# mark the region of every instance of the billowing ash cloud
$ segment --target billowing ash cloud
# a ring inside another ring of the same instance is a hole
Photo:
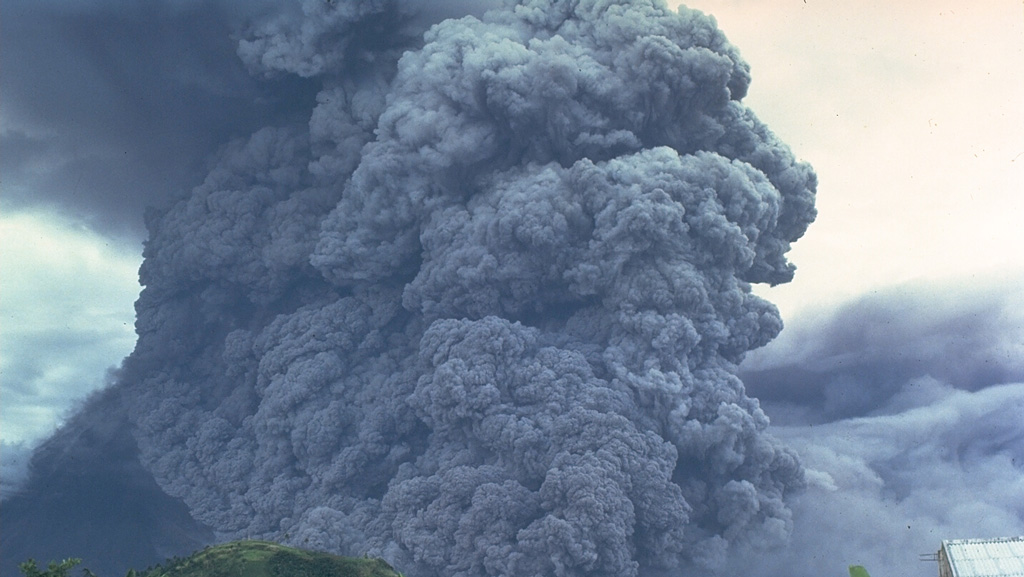
[[[936,574],[935,562],[922,562],[918,556],[935,553],[942,539],[1012,536],[1024,533],[1024,422],[1024,383],[993,386],[974,392],[936,386],[941,392],[931,402],[889,414],[843,420],[816,426],[773,427],[773,431],[798,451],[807,469],[808,489],[791,500],[795,527],[789,547],[774,554],[738,554],[730,559],[732,574],[817,576],[842,573],[849,564],[863,564],[874,573],[927,577]]]
[[[741,368],[745,384],[758,395],[773,422],[773,431],[800,454],[809,488],[791,500],[795,530],[788,548],[766,555],[759,551],[731,556],[729,573],[809,576],[841,574],[849,564],[864,564],[872,572],[924,577],[936,574],[935,564],[919,562],[919,555],[934,553],[942,539],[995,537],[1024,534],[1024,377],[1021,362],[1023,320],[1019,278],[1002,277],[995,281],[972,279],[971,286],[913,284],[892,288],[847,304],[827,314],[797,316],[778,340],[748,357]]]
[[[759,398],[775,424],[816,424],[854,417],[894,412],[928,403],[942,396],[934,384],[970,391],[1005,383],[1024,382],[1024,322],[1020,292],[1006,288],[1017,286],[1021,279],[975,280],[970,287],[917,283],[895,287],[860,298],[835,309],[795,318],[777,341],[747,358],[740,373],[750,393]]]
[[[0,24],[0,66],[4,71],[0,133],[0,168],[4,180],[3,209],[55,210],[106,235],[140,243],[145,235],[142,215],[147,205],[167,206],[202,179],[208,168],[205,161],[229,138],[247,135],[267,122],[284,122],[304,116],[316,93],[316,84],[295,76],[262,81],[249,75],[237,55],[232,33],[247,20],[268,11],[268,2],[223,0],[159,0],[142,3],[101,0],[68,3],[62,0],[9,0],[4,7],[5,16]]]
[[[33,448],[25,442],[13,443],[0,441],[0,499],[5,499],[14,494],[17,488],[24,483],[28,475],[28,464]]]
[[[307,0],[290,12],[262,21],[244,34],[238,52],[254,74],[313,77],[323,84],[306,126],[268,126],[226,147],[218,164],[190,197],[150,220],[137,322],[139,341],[118,387],[144,464],[165,490],[223,538],[262,537],[346,553],[383,556],[410,575],[633,575],[684,566],[721,567],[731,546],[768,548],[785,543],[793,525],[784,498],[805,483],[797,457],[765,432],[769,421],[735,375],[739,361],[782,329],[777,309],[750,293],[750,282],[788,282],[794,272],[784,255],[813,219],[815,177],[741,102],[750,79],[747,66],[708,17],[693,11],[670,12],[659,2],[531,1],[422,28],[436,18],[394,1],[356,3]]]
[[[33,452],[29,468],[29,482],[11,495],[7,490],[11,481],[6,461],[3,472],[5,492],[2,508],[3,522],[0,526],[0,568],[4,575],[19,575],[17,564],[30,557],[45,565],[50,560],[81,558],[84,566],[101,575],[120,574],[132,567],[141,569],[172,556],[190,553],[213,540],[212,532],[196,523],[183,503],[166,495],[139,462],[138,451],[122,409],[118,388],[111,388],[90,396],[78,413]]]

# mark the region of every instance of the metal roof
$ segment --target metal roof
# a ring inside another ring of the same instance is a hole
[[[1024,577],[1024,536],[993,539],[977,539],[945,540],[941,543],[949,562],[953,577]]]

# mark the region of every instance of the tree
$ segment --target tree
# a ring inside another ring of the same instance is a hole
[[[867,571],[863,566],[849,566],[849,571],[850,577],[870,577]]]
[[[38,568],[35,560],[31,558],[20,564],[19,568],[25,577],[67,577],[69,571],[82,562],[80,558],[71,558],[63,560],[59,563],[55,561],[50,561],[47,570],[43,571]]]

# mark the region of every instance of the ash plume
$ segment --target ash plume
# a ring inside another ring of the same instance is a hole
[[[202,180],[208,170],[207,159],[229,139],[250,134],[262,126],[307,117],[318,87],[296,75],[262,82],[248,74],[232,37],[242,23],[270,9],[266,1],[202,0],[159,0],[141,3],[101,0],[82,2],[8,0],[0,26],[0,67],[5,73],[0,88],[3,125],[0,134],[0,167],[5,185],[0,204],[8,214],[27,209],[58,212],[120,242],[141,243],[146,235],[143,213],[147,206],[167,207]]]
[[[1024,382],[1022,301],[1016,288],[1022,281],[1018,278],[972,279],[968,286],[919,282],[890,288],[857,299],[836,308],[799,316],[788,323],[786,332],[769,346],[747,356],[740,373],[749,393],[757,397],[775,425],[817,425],[845,419],[897,412],[936,400],[945,393],[933,384],[971,392],[995,385]]]
[[[136,444],[123,409],[118,389],[108,388],[91,396],[77,413],[53,435],[33,451],[29,464],[27,482],[3,497],[0,530],[0,567],[4,575],[19,575],[18,564],[29,558],[39,560],[44,567],[48,560],[83,558],[83,565],[99,575],[121,575],[129,568],[141,569],[175,555],[186,555],[210,542],[214,537],[211,531],[194,520],[185,504],[168,496],[141,465]],[[7,488],[12,480],[5,476],[2,480]]]
[[[748,356],[741,367],[742,380],[772,419],[772,432],[800,454],[808,488],[787,502],[793,511],[794,530],[788,546],[767,556],[758,550],[730,555],[728,574],[791,575],[807,576],[840,574],[851,564],[863,564],[872,571],[916,577],[934,576],[936,565],[919,561],[919,555],[935,552],[941,539],[997,537],[1024,533],[1024,420],[1024,374],[1021,351],[1024,340],[1024,298],[1020,276],[1003,271],[991,277],[972,277],[966,281],[914,282],[886,288],[837,307],[795,316],[778,339]]]
[[[425,15],[411,2],[331,2],[308,0],[253,25],[241,37],[238,53],[253,74],[315,78],[322,86],[306,124],[268,126],[224,147],[216,165],[189,197],[149,219],[136,328],[140,338],[116,388],[144,467],[220,539],[258,537],[343,553],[382,556],[409,575],[634,575],[687,567],[707,570],[722,566],[731,547],[772,548],[786,542],[793,523],[784,499],[805,484],[797,457],[767,433],[768,419],[735,374],[744,354],[776,337],[782,325],[776,307],[750,293],[751,283],[787,283],[795,270],[784,256],[814,218],[815,175],[743,105],[750,70],[709,17],[694,11],[671,12],[659,1],[525,1],[454,20],[442,9]]]

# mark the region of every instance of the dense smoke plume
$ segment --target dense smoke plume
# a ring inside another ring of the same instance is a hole
[[[1020,313],[1024,304],[1016,288],[1024,281],[1020,278],[1001,278],[994,280],[971,279],[970,285],[916,283],[894,287],[856,299],[832,310],[802,315],[788,324],[787,329],[771,346],[749,355],[740,372],[749,393],[759,399],[775,425],[809,425],[900,411],[939,399],[943,388],[973,391],[999,384],[1024,382],[1024,321]]]
[[[527,1],[427,27],[447,14],[417,12],[417,3],[308,1],[247,28],[237,52],[256,77],[299,76],[322,85],[306,124],[270,125],[224,147],[216,166],[190,196],[150,220],[136,327],[140,338],[115,389],[119,403],[94,410],[126,415],[143,464],[161,486],[221,539],[259,537],[344,553],[382,556],[411,575],[635,575],[682,567],[721,568],[731,548],[765,550],[785,543],[793,527],[785,498],[805,484],[796,455],[767,434],[768,419],[735,374],[744,354],[774,338],[782,326],[776,308],[750,293],[750,283],[781,283],[794,275],[785,254],[814,218],[815,177],[741,102],[750,80],[749,69],[709,17],[685,9],[673,13],[657,1]]]
[[[48,561],[76,557],[84,559],[84,566],[100,575],[118,575],[133,567],[141,569],[172,556],[185,554],[202,547],[213,539],[212,532],[195,521],[183,503],[166,495],[140,463],[136,446],[116,387],[93,394],[67,424],[33,451],[30,482],[13,496],[3,501],[0,529],[0,556],[4,575],[19,575],[16,565],[30,557],[39,560],[44,567]],[[5,476],[5,487],[11,480]]]
[[[293,75],[262,83],[250,75],[236,55],[237,47],[232,35],[246,20],[269,9],[265,0],[234,2],[230,0],[164,0],[136,3],[107,0],[68,2],[57,0],[10,0],[4,3],[4,17],[0,23],[0,67],[5,73],[0,88],[3,122],[0,132],[0,165],[5,189],[0,204],[10,214],[21,209],[56,211],[107,236],[139,243],[146,237],[142,215],[147,206],[166,207],[200,182],[208,170],[208,158],[229,139],[249,134],[263,125],[306,119],[317,90],[314,82]]]
[[[772,420],[772,431],[798,452],[805,467],[808,489],[790,500],[795,528],[789,547],[770,556],[757,552],[732,556],[730,574],[813,576],[842,574],[848,564],[864,564],[874,573],[924,577],[936,575],[935,563],[919,562],[918,555],[934,553],[942,539],[1024,535],[1024,357],[1024,294],[1019,289],[1024,278],[1001,276],[993,280],[971,279],[969,285],[916,283],[888,289],[828,311],[796,316],[778,340],[748,356],[740,371],[747,387],[758,396]]]

